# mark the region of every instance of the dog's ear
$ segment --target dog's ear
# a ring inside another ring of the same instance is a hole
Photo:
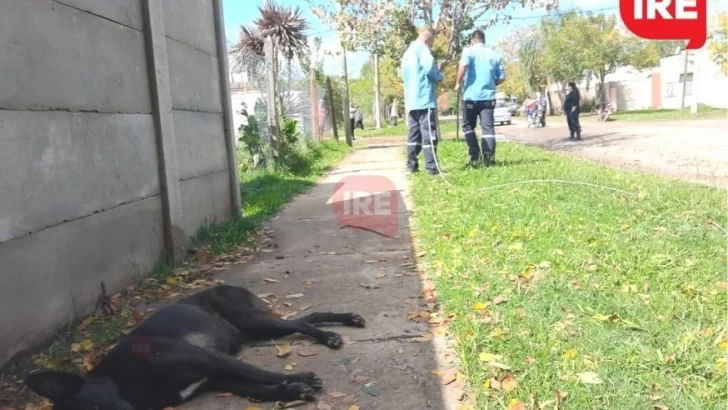
[[[59,401],[71,398],[79,391],[86,381],[82,376],[66,372],[46,371],[32,374],[26,377],[24,381],[27,386],[36,393],[54,401]]]

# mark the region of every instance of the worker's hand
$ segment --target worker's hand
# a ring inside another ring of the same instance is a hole
[[[460,83],[456,82],[454,90],[457,92],[459,91],[461,86]]]

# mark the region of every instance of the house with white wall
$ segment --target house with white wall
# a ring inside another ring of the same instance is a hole
[[[248,124],[246,118],[240,114],[243,102],[247,106],[248,112],[252,114],[256,102],[261,95],[258,82],[251,82],[248,77],[247,73],[236,73],[230,72],[231,105],[233,112],[233,118],[234,128],[237,132],[240,126]]]
[[[616,111],[624,111],[650,109],[678,109],[683,107],[683,89],[685,94],[685,107],[690,107],[696,98],[698,103],[718,108],[728,108],[728,78],[720,72],[719,68],[710,58],[708,43],[702,49],[689,52],[686,60],[685,51],[678,51],[673,55],[661,59],[658,67],[645,70],[637,70],[632,67],[621,67],[605,77],[605,85],[608,100]],[[597,83],[593,80],[589,82],[583,81],[576,85],[580,88],[582,100],[596,98]],[[554,85],[551,90],[552,103],[558,108],[561,104],[557,94],[558,86]]]
[[[661,80],[661,108],[669,109],[682,108],[683,86],[685,91],[685,103],[687,107],[697,98],[698,104],[704,104],[719,108],[728,108],[728,78],[720,72],[719,68],[710,58],[707,43],[704,48],[688,54],[687,61],[684,51],[672,56],[661,59],[659,69]]]

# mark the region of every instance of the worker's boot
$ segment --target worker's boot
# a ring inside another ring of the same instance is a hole
[[[582,140],[581,137],[581,131],[577,131],[576,135],[576,139],[577,141],[581,141]]]

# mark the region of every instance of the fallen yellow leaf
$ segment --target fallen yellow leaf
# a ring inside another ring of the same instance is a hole
[[[585,372],[577,374],[577,376],[581,381],[582,383],[589,384],[599,384],[603,383],[603,382],[599,376],[599,375],[593,372]]]
[[[502,359],[502,356],[498,355],[494,355],[489,353],[484,352],[479,354],[479,360],[484,362],[488,362],[500,360]]]
[[[526,410],[525,406],[521,403],[514,399],[513,399],[509,402],[508,409],[509,410]]]
[[[489,337],[492,338],[496,338],[504,336],[506,333],[507,335],[507,330],[502,329],[498,328],[500,329],[495,329],[489,333]]]
[[[511,375],[507,375],[502,379],[501,384],[504,390],[508,391],[506,392],[511,392],[516,389],[516,388],[518,384],[516,379]]]
[[[506,297],[502,296],[497,296],[499,297],[494,298],[492,302],[494,305],[498,305],[504,303],[508,300]]]
[[[604,322],[613,322],[617,320],[618,320],[618,316],[613,314],[612,315],[608,315],[596,314],[594,317],[596,320]]]
[[[577,352],[573,349],[568,349],[563,355],[564,358],[568,360],[571,360],[577,357]]]
[[[725,350],[726,349],[728,349],[728,337],[723,337],[718,344],[718,347]]]
[[[472,305],[472,309],[478,311],[484,310],[487,308],[487,304],[481,302],[477,302]]]
[[[86,356],[83,359],[82,365],[85,371],[88,372],[92,371],[94,367],[94,361],[92,357]]]
[[[88,339],[86,339],[80,342],[80,347],[81,351],[88,351],[92,349],[93,348],[93,344],[92,340]]]
[[[521,242],[517,242],[507,247],[511,250],[521,250],[523,247],[523,243]]]
[[[284,357],[288,356],[291,352],[291,348],[290,344],[287,343],[279,345],[276,345],[278,351],[277,356],[278,357]]]

